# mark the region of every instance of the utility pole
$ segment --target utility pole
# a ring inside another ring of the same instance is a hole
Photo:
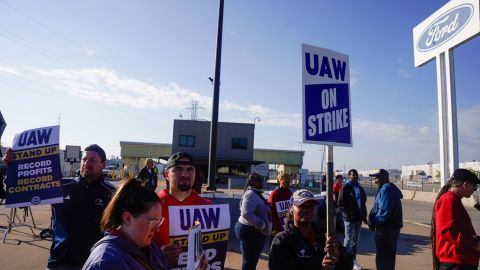
[[[223,20],[224,0],[219,0],[219,7],[218,27],[217,36],[216,59],[215,66],[214,89],[213,97],[211,126],[210,139],[209,159],[208,182],[207,190],[215,191],[216,189],[215,183],[216,173],[216,157],[217,135],[219,100],[220,75],[221,65],[221,54],[222,42]]]

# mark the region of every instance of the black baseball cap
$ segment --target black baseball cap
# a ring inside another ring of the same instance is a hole
[[[374,172],[374,173],[368,175],[371,177],[387,178],[389,177],[389,173],[385,170],[383,169],[379,169]]]
[[[470,170],[464,169],[456,169],[453,174],[451,178],[459,181],[468,182],[474,185],[480,185],[480,181],[478,177],[472,172]]]
[[[168,158],[167,163],[166,170],[170,169],[172,167],[179,165],[188,165],[195,166],[193,157],[188,153],[186,152],[177,152],[173,154]],[[179,161],[183,158],[186,159],[188,159],[188,161],[186,160]]]

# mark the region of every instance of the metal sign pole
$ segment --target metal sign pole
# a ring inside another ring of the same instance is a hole
[[[443,6],[419,24],[413,29],[414,45],[414,64],[416,68],[424,65],[436,58],[439,122],[440,157],[441,177],[441,185],[443,186],[454,170],[458,168],[458,137],[454,63],[453,50],[458,46],[480,35],[480,0],[458,0],[454,1],[449,1]]]
[[[456,99],[455,80],[454,65],[454,61],[453,48],[445,52],[445,75],[447,99],[448,121],[448,141],[449,147],[448,151],[449,157],[449,161],[448,165],[449,171],[449,175],[447,175],[447,179],[458,167],[458,137],[457,118]]]
[[[438,96],[439,132],[440,164],[441,186],[445,185],[445,179],[449,176],[448,165],[448,140],[447,117],[447,103],[445,89],[445,55],[442,53],[436,57],[437,83]]]
[[[329,145],[327,147],[326,145],[327,151],[327,178],[326,189],[327,187],[326,194],[327,192],[326,200],[327,212],[326,210],[327,222],[327,235],[331,235],[335,233],[334,226],[334,216],[333,193],[333,179],[334,175],[333,168],[333,146]]]

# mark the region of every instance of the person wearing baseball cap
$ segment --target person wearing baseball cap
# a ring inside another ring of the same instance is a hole
[[[195,180],[195,166],[194,159],[188,152],[176,152],[169,157],[163,175],[170,183],[169,189],[163,189],[158,194],[162,203],[162,212],[164,220],[154,238],[157,245],[161,246],[163,251],[165,254],[170,265],[171,266],[175,264],[181,251],[180,245],[170,244],[169,217],[169,206],[209,205],[213,204],[212,202],[199,196],[192,188]]]
[[[312,192],[304,189],[294,191],[291,201],[292,205],[287,216],[288,221],[284,231],[277,234],[272,241],[269,257],[269,270],[290,269],[302,270],[313,269],[352,269],[353,265],[353,258],[347,254],[344,247],[340,245],[335,235],[326,238],[325,233],[314,221],[316,208],[319,203]],[[328,254],[325,250],[331,250],[333,255]]]
[[[403,216],[401,199],[404,197],[396,185],[389,181],[389,175],[387,171],[383,169],[380,169],[369,175],[374,178],[375,183],[378,187],[374,203],[369,215],[368,222],[369,228],[375,232],[376,257],[375,257],[377,269],[395,269],[395,264],[397,245],[397,241],[399,236],[400,230],[403,226]]]
[[[437,196],[432,213],[431,235],[433,260],[433,265],[435,270],[442,269],[477,269],[480,256],[480,238],[475,231],[470,218],[462,202],[462,198],[468,198],[480,187],[480,180],[474,173],[466,169],[457,169],[446,184],[442,187]]]

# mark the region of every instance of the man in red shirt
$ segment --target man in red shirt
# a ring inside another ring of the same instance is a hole
[[[470,171],[465,169],[457,169],[445,186],[443,186],[438,195],[434,207],[434,211],[432,215],[431,235],[434,269],[461,269],[470,270],[477,269],[480,257],[480,238],[475,231],[469,216],[461,201],[462,198],[469,198],[480,185],[480,181],[476,175]]]
[[[340,232],[344,232],[344,225],[343,214],[341,208],[339,208],[338,203],[338,199],[340,191],[343,185],[344,178],[343,175],[339,174],[335,176],[335,181],[333,185],[333,200],[335,208],[336,218],[336,223],[335,221],[336,227],[336,231]]]
[[[290,176],[286,173],[282,172],[277,175],[277,180],[279,184],[279,188],[276,189],[270,193],[268,200],[268,204],[270,205],[272,216],[272,223],[273,227],[272,236],[274,236],[279,232],[284,230],[285,221],[285,217],[291,205],[291,199],[292,193],[290,189]]]
[[[336,206],[338,206],[338,199],[339,193],[342,187],[344,178],[343,179],[343,175],[339,174],[340,175],[336,175],[334,184],[333,185],[333,195],[334,195],[333,199]]]
[[[154,238],[156,243],[160,246],[165,254],[170,265],[175,264],[181,251],[181,246],[174,244],[170,244],[169,217],[169,206],[207,205],[211,205],[212,202],[199,196],[192,188],[195,180],[195,166],[193,157],[189,154],[185,152],[178,152],[171,155],[168,160],[166,168],[164,172],[164,176],[170,183],[169,189],[163,189],[158,194],[161,200],[164,220]]]

